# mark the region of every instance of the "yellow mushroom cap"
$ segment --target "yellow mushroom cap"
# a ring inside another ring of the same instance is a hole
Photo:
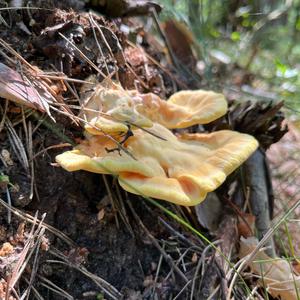
[[[152,127],[152,121],[145,116],[139,113],[136,109],[136,107],[139,103],[133,99],[129,92],[124,91],[121,86],[111,82],[109,83],[106,82],[102,85],[97,85],[95,92],[91,96],[87,96],[83,104],[83,114],[87,122],[85,129],[90,133],[96,135],[100,135],[104,133],[111,134],[118,134],[127,132],[128,128],[128,124],[134,124],[140,127]],[[108,83],[109,88],[105,88]]]
[[[227,103],[223,95],[209,91],[183,91],[176,93],[166,101],[151,93],[147,94],[141,94],[136,91],[124,91],[119,85],[106,82],[106,85],[99,85],[94,93],[86,99],[84,115],[89,124],[84,127],[91,135],[73,150],[57,156],[56,161],[64,168],[69,171],[82,170],[98,173],[117,175],[121,186],[127,191],[144,196],[152,197],[187,206],[195,205],[204,200],[207,194],[220,186],[229,174],[237,168],[254,152],[258,145],[257,141],[251,136],[228,130],[220,131],[208,134],[188,134],[174,135],[168,128],[182,128],[198,124],[206,124],[224,115],[227,110]],[[134,134],[127,139],[123,146],[131,156],[124,152],[112,151],[117,145],[106,135],[111,133],[118,142],[122,141],[122,135],[128,131],[128,125],[133,126]],[[146,132],[143,128],[148,128]]]
[[[166,101],[162,100],[157,96],[152,94],[139,95],[143,100],[143,105],[138,106],[137,110],[146,116],[154,122],[157,122],[170,129],[179,128],[184,128],[198,124],[206,124],[213,121],[222,116],[227,112],[227,101],[223,95],[212,91],[197,90],[193,91],[181,91],[174,94]]]
[[[128,125],[133,125],[131,129],[142,128],[150,128],[155,121],[168,128],[183,128],[198,124],[206,124],[224,115],[227,110],[227,103],[225,97],[221,94],[210,91],[199,90],[193,91],[180,91],[171,96],[167,101],[163,100],[158,96],[152,93],[145,94],[141,94],[136,91],[125,91],[120,85],[104,82],[103,85],[98,85],[94,93],[84,101],[83,107],[85,108],[84,115],[88,122],[85,128],[90,134],[101,134],[104,132],[110,134],[119,134],[128,131]]]
[[[152,197],[187,206],[198,204],[205,199],[207,193],[213,191],[223,183],[226,177],[246,160],[257,147],[258,143],[252,136],[232,131],[225,130],[207,134],[186,134],[177,136],[160,124],[155,123],[150,131],[166,140],[162,140],[140,129],[135,130],[134,135],[127,140],[124,146],[135,158],[131,157],[124,153],[120,156],[118,152],[107,152],[106,150],[114,147],[109,139],[103,136],[94,136],[78,146],[75,150],[66,152],[56,157],[56,161],[64,168],[69,171],[80,170],[80,169],[98,173],[113,174],[118,175],[120,184],[127,191],[145,196]]]

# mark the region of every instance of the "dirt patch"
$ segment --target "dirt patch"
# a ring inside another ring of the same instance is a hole
[[[155,210],[150,214],[140,198],[121,192],[121,200],[124,207],[128,224],[124,223],[120,214],[109,199],[103,176],[85,172],[69,173],[52,164],[56,155],[67,148],[46,149],[62,143],[62,136],[67,137],[72,141],[82,137],[82,129],[65,116],[55,115],[56,124],[49,119],[40,123],[44,117],[40,115],[27,117],[25,123],[19,111],[15,113],[13,104],[9,104],[9,109],[6,113],[28,157],[26,122],[31,122],[33,130],[32,139],[34,166],[31,171],[22,166],[18,151],[13,144],[5,127],[0,134],[0,149],[8,151],[13,164],[7,164],[3,159],[0,163],[0,171],[9,177],[9,188],[12,205],[33,216],[38,210],[40,218],[46,212],[45,222],[67,235],[75,244],[71,248],[50,232],[45,233],[50,242],[50,249],[58,249],[77,266],[82,265],[90,272],[104,279],[121,292],[126,299],[152,298],[154,289],[161,299],[168,299],[179,291],[183,284],[173,273],[166,281],[161,280],[169,273],[170,267],[164,262],[157,268],[161,253],[133,218],[125,201],[131,201],[138,215],[153,236],[159,240],[172,241],[170,248],[175,247],[177,242],[165,228],[159,224]],[[3,18],[12,18],[12,28],[1,30],[0,37],[8,43],[29,62],[44,71],[56,69],[74,78],[83,79],[97,72],[86,59],[92,61],[98,69],[104,72],[118,72],[120,80],[126,88],[137,88],[143,91],[152,91],[164,97],[172,91],[170,76],[165,74],[147,58],[147,53],[142,49],[127,48],[123,53],[122,47],[126,46],[124,35],[120,32],[116,24],[99,17],[93,17],[102,31],[96,33],[103,52],[99,52],[88,15],[68,11],[56,10],[54,11],[35,11],[29,14],[24,11],[18,11],[11,14],[4,12]],[[54,255],[47,251],[40,254],[37,275],[46,278],[77,299],[100,299],[102,291],[89,277],[74,269],[65,265],[48,262]],[[15,233],[21,220],[13,216],[11,225],[7,223],[7,211],[2,209],[0,221],[0,241],[5,242]],[[62,299],[66,298],[47,288],[37,279],[34,285],[46,299]],[[108,177],[112,192],[118,194],[115,181]],[[75,51],[62,36],[72,41],[80,51]],[[1,104],[0,119],[4,118],[5,104],[4,100]],[[6,187],[1,190],[1,198],[8,200]],[[60,93],[68,100],[74,95],[64,91]],[[27,269],[25,278],[29,279],[33,270]],[[76,91],[81,84],[71,84]],[[179,254],[173,251],[173,255],[178,258]],[[26,286],[26,282],[22,282],[21,286]],[[151,51],[149,43],[146,48]],[[2,269],[3,277],[6,270]],[[26,230],[30,230],[29,223]]]

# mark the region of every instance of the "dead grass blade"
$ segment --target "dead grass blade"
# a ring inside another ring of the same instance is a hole
[[[90,60],[77,46],[61,33],[59,31],[59,35],[66,41],[77,51],[78,51],[79,55],[95,69],[99,74],[105,78],[111,78],[111,77],[106,75]]]
[[[185,275],[174,262],[171,258],[164,250],[159,244],[155,238],[149,231],[142,222],[141,220],[135,211],[130,201],[128,201],[128,205],[136,221],[142,229],[147,235],[150,239],[153,244],[160,252],[163,256],[166,261],[169,265],[172,271],[173,270],[179,275],[182,280],[186,283],[190,282],[189,281]]]
[[[264,246],[269,239],[276,232],[279,227],[288,217],[300,204],[300,199],[294,203],[287,211],[283,216],[274,221],[274,224],[257,244],[255,248],[246,257],[239,261],[239,266],[237,270],[236,267],[235,267],[228,272],[227,277],[228,279],[232,274],[231,270],[232,272],[235,268],[236,270],[233,276],[230,284],[229,289],[228,295],[226,299],[229,300],[231,299],[231,293],[238,276],[240,276],[240,274],[248,265],[252,263],[255,258]]]
[[[17,134],[12,124],[8,118],[7,116],[6,119],[5,124],[8,131],[8,136],[13,150],[19,161],[26,171],[29,171],[29,163],[26,152],[25,148],[21,140]]]
[[[7,295],[8,299],[11,292],[16,284],[19,280],[27,265],[31,257],[35,251],[39,252],[39,247],[41,240],[44,235],[45,229],[42,225],[43,220],[45,216],[45,214],[38,225],[37,222],[37,212],[33,220],[33,225],[31,230],[27,238],[23,249],[19,257],[18,261],[13,269],[12,274],[8,282]],[[35,280],[33,276],[30,281]],[[37,228],[36,227],[37,224]]]
[[[117,300],[122,299],[123,295],[114,287],[106,281],[98,276],[90,272],[82,266],[73,263],[62,253],[58,250],[53,248],[49,252],[56,257],[60,258],[62,260],[49,260],[46,262],[51,263],[62,264],[75,269],[77,270],[92,280],[93,280],[96,285],[104,292],[108,295],[114,300]]]
[[[73,300],[75,298],[72,296],[64,290],[56,285],[52,282],[46,278],[40,275],[37,277],[43,281],[38,283],[50,290],[54,292],[55,294],[60,295],[60,296],[69,300]]]
[[[38,219],[36,219],[29,214],[25,213],[22,211],[8,205],[5,201],[0,198],[0,204],[12,212],[13,214],[26,221],[33,224],[40,224],[41,221]],[[63,233],[57,229],[52,226],[47,224],[43,222],[42,226],[50,232],[62,240],[67,244],[72,247],[76,247],[76,244],[68,237]]]

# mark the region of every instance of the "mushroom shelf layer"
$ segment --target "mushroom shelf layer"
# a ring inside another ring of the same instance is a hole
[[[174,94],[166,101],[162,99],[153,93],[141,94],[134,90],[129,91],[125,91],[120,85],[109,82],[107,87],[103,84],[97,86],[95,91],[82,102],[85,108],[84,114],[88,123],[84,128],[90,133],[96,135],[100,135],[104,133],[111,134],[119,134],[128,131],[128,124],[133,125],[131,129],[142,128],[151,128],[154,123],[158,123],[169,129],[184,128],[198,124],[206,124],[224,115],[227,110],[227,103],[225,97],[221,94],[210,91],[199,90],[191,91],[181,91]]]
[[[228,130],[219,131],[207,134],[200,133],[175,135],[161,124],[153,123],[153,126],[148,130],[164,139],[158,138],[140,129],[134,130],[134,136],[128,138],[123,146],[134,156],[131,157],[125,153],[120,154],[116,151],[108,153],[107,149],[111,149],[116,146],[106,135],[91,135],[72,151],[68,151],[56,157],[56,161],[64,168],[69,171],[86,170],[91,172],[117,175],[121,186],[126,190],[132,193],[164,200],[186,206],[196,205],[205,199],[206,195],[217,188],[225,181],[226,177],[242,164],[257,148],[258,143],[252,136]]]

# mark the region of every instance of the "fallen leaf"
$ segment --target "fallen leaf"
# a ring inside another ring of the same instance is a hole
[[[14,252],[14,248],[13,247],[9,242],[5,242],[2,246],[0,250],[0,255],[1,257],[5,256],[9,256],[8,255],[13,253]]]
[[[44,96],[39,93],[34,86],[36,83],[31,82],[24,74],[20,75],[20,74],[4,64],[0,62],[0,97],[7,99],[26,106],[32,108],[37,109],[43,112],[49,112],[49,106]]]
[[[286,260],[278,258],[272,258],[267,255],[264,251],[259,251],[256,255],[254,259],[248,264],[253,272],[260,275],[260,280],[261,286],[265,288],[272,296],[277,299],[292,300],[297,299],[297,294],[296,287],[300,293],[300,277],[293,273],[293,269],[291,265]],[[246,239],[241,237],[240,247],[240,251],[239,256],[241,259],[245,257],[251,253],[257,247],[258,241],[255,237],[251,237]]]
[[[97,216],[97,218],[99,222],[103,219],[105,215],[105,211],[103,207],[98,213]]]
[[[237,224],[239,236],[241,236],[245,238],[253,236],[253,234],[255,231],[255,216],[251,214],[246,213],[242,213],[242,215],[240,216],[238,216],[238,226]]]
[[[5,149],[2,149],[1,153],[1,157],[8,166],[12,166],[14,164],[9,151]]]
[[[170,46],[177,60],[184,66],[190,70],[194,71],[197,61],[193,52],[192,47],[194,42],[194,38],[192,32],[183,24],[173,19],[167,21],[164,25],[164,30],[167,38],[170,44]]]

